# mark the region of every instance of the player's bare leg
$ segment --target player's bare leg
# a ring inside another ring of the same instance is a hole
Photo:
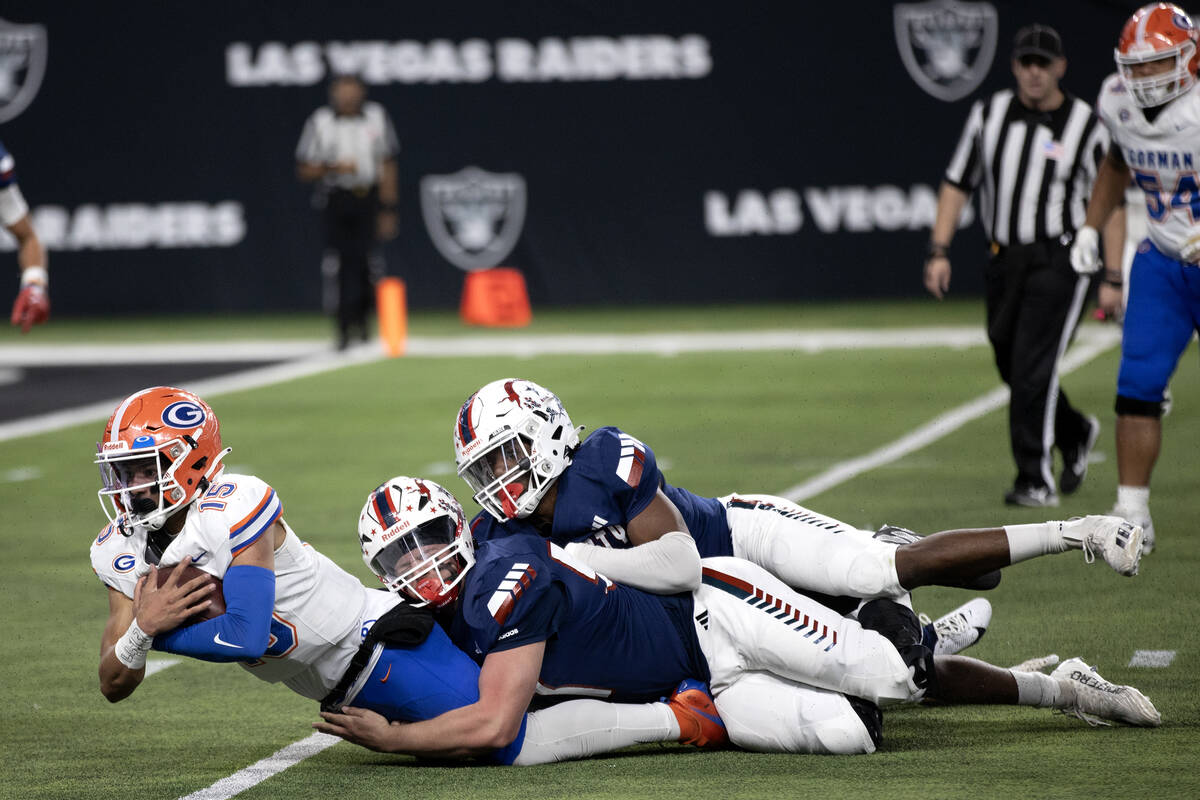
[[[1020,705],[1060,709],[1095,724],[1100,720],[1117,720],[1128,724],[1153,727],[1161,724],[1161,717],[1148,698],[1134,687],[1112,685],[1076,657],[1064,662],[1050,676],[1033,670],[1028,672],[1001,668],[976,659],[960,656],[936,656],[934,660],[937,690],[931,689],[927,697],[944,703]]]
[[[941,532],[897,548],[895,558],[896,574],[901,586],[910,590],[925,585],[958,585],[964,581],[1021,561],[1074,549],[1083,549],[1089,562],[1099,555],[1119,573],[1129,576],[1136,574],[1141,552],[1142,528],[1117,517],[1089,516],[1078,519],[984,529],[971,529]]]
[[[1112,513],[1126,518],[1143,527],[1145,539],[1143,545],[1143,553],[1150,553],[1154,546],[1154,530],[1148,506],[1151,474],[1160,452],[1162,431],[1160,418],[1128,414],[1118,414],[1116,426],[1116,441],[1118,464],[1118,479],[1117,500]]]

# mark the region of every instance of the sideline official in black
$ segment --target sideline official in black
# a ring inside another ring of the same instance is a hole
[[[924,283],[929,292],[940,300],[950,288],[950,245],[961,214],[972,193],[979,193],[980,219],[990,242],[990,258],[985,268],[987,330],[1000,374],[1011,390],[1009,421],[1011,447],[1018,474],[1005,499],[1006,504],[1029,506],[1058,506],[1060,490],[1068,494],[1076,491],[1086,475],[1088,457],[1099,432],[1099,421],[1073,408],[1059,385],[1059,364],[1080,318],[1090,281],[1070,267],[1069,251],[1075,230],[1083,224],[1088,196],[1110,137],[1089,105],[1059,88],[1067,65],[1059,35],[1045,25],[1022,27],[1014,41],[1011,66],[1017,85],[974,103],[940,188],[936,218],[925,262]],[[1063,468],[1057,485],[1052,471],[1054,446],[1062,451]]]
[[[338,75],[330,83],[329,104],[318,109],[307,119],[296,152],[298,177],[305,182],[317,182],[316,204],[323,208],[326,242],[323,270],[333,287],[337,300],[326,299],[327,311],[335,306],[339,349],[345,349],[352,339],[367,340],[367,317],[373,305],[371,262],[377,240],[394,238],[397,228],[397,180],[396,157],[400,146],[391,121],[381,104],[366,101],[366,87],[356,75]]]

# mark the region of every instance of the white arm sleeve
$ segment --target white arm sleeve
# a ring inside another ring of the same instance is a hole
[[[12,184],[0,190],[0,222],[6,227],[12,226],[21,220],[29,211],[28,206],[21,192],[16,184]]]
[[[586,564],[610,579],[644,591],[661,594],[670,594],[693,591],[700,586],[702,575],[701,560],[694,540],[689,533],[671,531],[654,541],[626,549],[614,549],[576,542],[567,544],[565,549],[570,556]]]

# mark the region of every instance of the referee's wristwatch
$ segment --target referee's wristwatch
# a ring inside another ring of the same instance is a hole
[[[931,240],[928,245],[926,256],[926,262],[936,258],[948,258],[949,244],[939,243]]]

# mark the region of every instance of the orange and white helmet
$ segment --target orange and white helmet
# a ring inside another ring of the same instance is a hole
[[[1159,2],[1146,5],[1136,11],[1123,28],[1114,57],[1123,82],[1138,105],[1144,108],[1159,106],[1187,92],[1195,82],[1198,64],[1197,44],[1200,39],[1196,25],[1182,9],[1171,3]],[[1170,71],[1148,77],[1134,77],[1132,66],[1166,59],[1173,59],[1174,65]]]
[[[195,394],[174,387],[158,386],[136,392],[121,402],[106,424],[103,441],[98,443],[95,462],[101,467],[102,487],[97,494],[106,515],[124,535],[131,535],[135,526],[159,530],[169,517],[201,496],[224,467],[220,462],[230,449],[222,447],[219,423],[211,408]]]

